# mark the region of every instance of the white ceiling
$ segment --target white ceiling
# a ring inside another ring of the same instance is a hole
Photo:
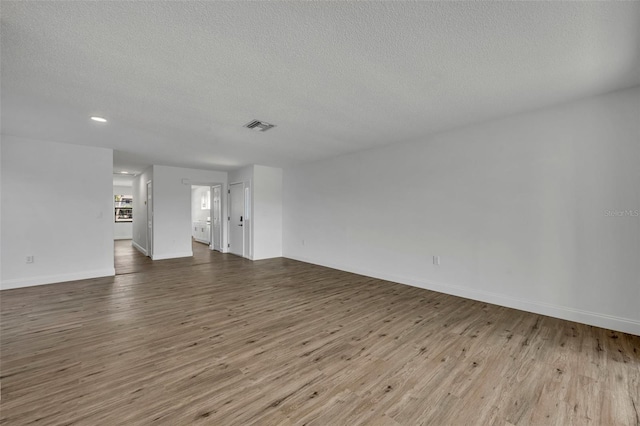
[[[418,139],[442,130],[640,84],[640,2],[106,2],[1,2],[1,89],[2,133],[25,137],[114,148],[116,169],[139,170],[149,163],[226,170],[253,163],[282,167],[391,143]],[[252,119],[266,120],[279,126],[263,134],[241,127]],[[87,120],[93,114],[110,119],[106,126]]]

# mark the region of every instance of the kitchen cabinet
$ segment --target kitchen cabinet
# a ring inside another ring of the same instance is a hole
[[[199,242],[209,244],[210,242],[210,234],[211,236],[210,227],[210,222],[201,221],[193,222],[192,229],[192,235],[195,240]]]

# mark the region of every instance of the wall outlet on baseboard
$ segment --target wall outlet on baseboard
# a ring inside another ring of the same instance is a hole
[[[301,245],[304,246],[305,244],[305,239],[302,239],[301,241]]]
[[[433,264],[437,266],[441,265],[440,264],[440,256],[435,256],[434,254],[433,259]]]
[[[26,262],[27,264],[34,263],[34,256],[32,255],[28,256],[26,256]]]

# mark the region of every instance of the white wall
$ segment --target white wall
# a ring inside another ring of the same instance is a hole
[[[113,215],[113,236],[114,240],[132,239],[133,230],[132,229],[132,222],[115,222],[115,211]],[[133,195],[131,186],[127,186],[113,185],[113,195]],[[134,214],[138,213],[134,211]]]
[[[254,227],[253,238],[253,259],[257,260],[282,256],[282,185],[283,173],[282,169],[255,165],[253,181],[253,223]]]
[[[133,205],[133,219],[132,226],[133,238],[132,245],[146,255],[148,254],[147,239],[147,201],[147,191],[146,187],[148,182],[153,180],[153,168],[150,167],[134,178],[132,187]]]
[[[254,165],[249,165],[235,170],[229,171],[229,184],[241,182],[248,182],[252,181],[253,177]]]
[[[114,275],[113,240],[113,203],[112,190],[113,150],[33,140],[2,135],[1,173],[2,177],[1,252],[2,289]],[[26,256],[34,256],[34,263],[26,264]]]
[[[640,223],[636,213],[640,207],[640,88],[636,88],[443,133],[416,143],[403,143],[305,165],[284,172],[284,256],[488,302],[633,333],[640,334]],[[631,216],[611,216],[607,211],[631,210]],[[432,255],[441,255],[441,266],[432,265]]]
[[[191,184],[222,184],[225,188],[227,184],[227,173],[223,172],[153,165],[153,203],[154,217],[153,260],[192,256],[191,223]],[[226,247],[226,223],[223,222],[223,247]],[[223,206],[226,206],[226,194],[222,193]]]

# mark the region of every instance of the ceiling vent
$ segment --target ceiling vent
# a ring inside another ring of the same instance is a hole
[[[264,132],[274,127],[276,127],[275,125],[264,122],[258,120],[254,120],[244,125],[244,127],[258,131]]]

